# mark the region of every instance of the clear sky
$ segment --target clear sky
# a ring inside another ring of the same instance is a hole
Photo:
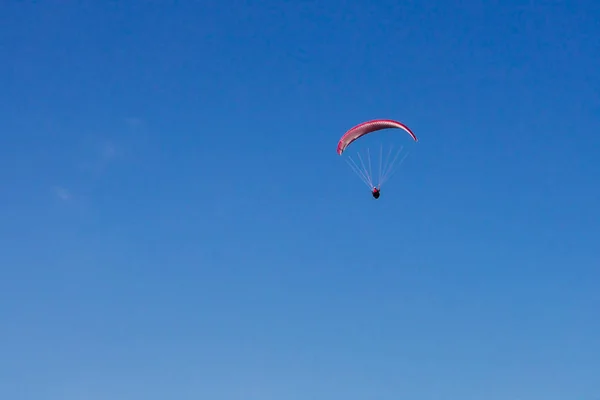
[[[599,400],[600,394],[600,2],[593,0],[555,2],[529,1],[244,1],[206,0],[173,2],[97,1],[63,3],[2,1],[0,11],[0,399],[28,399],[387,400]],[[376,201],[335,151],[338,138],[352,125],[371,118],[393,118],[407,123],[419,137],[419,143],[406,142],[410,155]]]

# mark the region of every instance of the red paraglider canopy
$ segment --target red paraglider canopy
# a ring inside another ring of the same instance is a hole
[[[352,142],[365,135],[372,132],[384,129],[393,128],[397,128],[402,129],[408,133],[415,141],[419,141],[416,136],[407,126],[400,122],[388,119],[376,119],[359,124],[347,131],[342,137],[338,143],[337,152],[340,156],[344,151]]]
[[[383,143],[379,151],[379,159],[376,163],[375,168],[379,165],[379,172],[377,176],[373,176],[373,170],[371,160],[371,152],[369,148],[366,149],[366,156],[364,160],[359,151],[357,153],[358,163],[348,154],[346,161],[359,178],[367,185],[372,192],[374,198],[379,198],[379,191],[382,185],[397,171],[398,167],[406,157],[406,153],[400,160],[398,160],[403,148],[402,145],[392,156],[393,144],[390,148],[386,158],[383,155]],[[347,149],[351,143],[369,133],[390,128],[394,128],[403,130],[409,134],[415,142],[418,141],[416,136],[407,126],[400,122],[388,119],[376,119],[361,123],[348,130],[340,139],[337,146],[337,154],[341,156]]]

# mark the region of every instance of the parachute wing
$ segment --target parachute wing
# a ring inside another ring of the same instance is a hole
[[[340,156],[350,144],[359,138],[369,133],[384,129],[395,128],[405,130],[415,141],[419,141],[416,136],[407,126],[400,122],[388,119],[376,119],[358,124],[346,132],[342,137],[338,143],[337,152]]]

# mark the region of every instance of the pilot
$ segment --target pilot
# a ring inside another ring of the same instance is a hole
[[[380,195],[380,189],[376,187],[375,186],[372,190],[372,196],[376,199],[378,199]]]

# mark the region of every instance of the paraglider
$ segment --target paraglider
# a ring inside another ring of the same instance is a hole
[[[349,165],[371,190],[373,198],[378,199],[380,196],[381,185],[386,182],[396,170],[398,158],[403,147],[391,158],[392,152],[391,148],[385,162],[383,160],[383,145],[380,150],[379,169],[379,174],[376,185],[373,181],[371,163],[371,153],[367,147],[367,166],[358,152],[358,158],[360,162],[360,167],[349,155],[348,160]],[[337,154],[341,156],[352,143],[370,133],[386,129],[400,129],[409,134],[415,142],[419,141],[411,129],[401,122],[389,119],[375,119],[358,124],[347,131],[340,139],[337,146]],[[404,159],[402,157],[400,164]]]

